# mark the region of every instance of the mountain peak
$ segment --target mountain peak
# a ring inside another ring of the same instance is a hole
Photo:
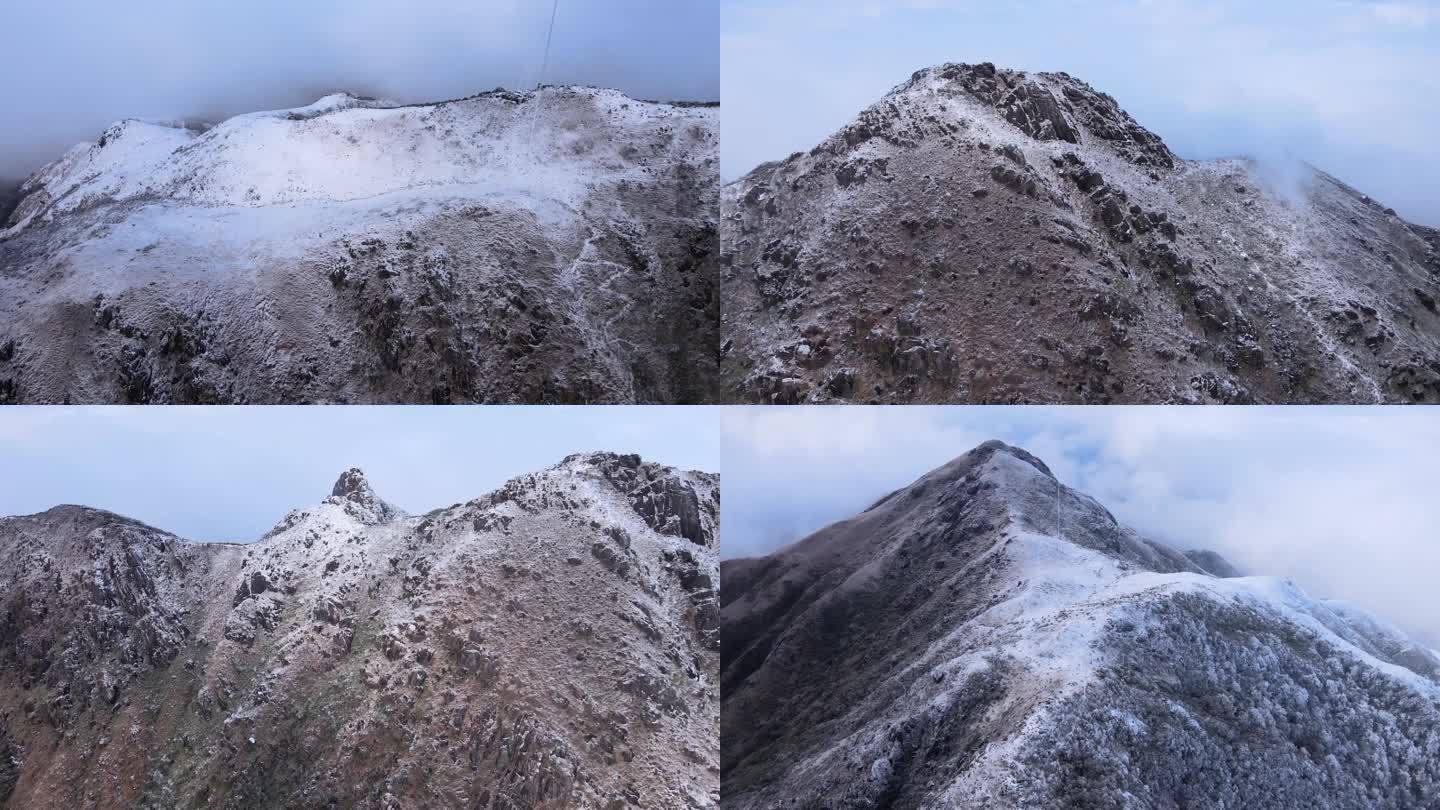
[[[373,495],[373,491],[363,471],[357,467],[353,467],[341,473],[332,489],[331,496],[348,497],[362,493],[368,493]]]
[[[1206,549],[1191,549],[1184,551],[1185,556],[1193,563],[1207,573],[1220,578],[1237,578],[1245,575],[1227,559],[1215,551]]]
[[[1440,371],[1418,360],[1440,352],[1434,277],[1440,270],[1440,234],[1409,226],[1393,210],[1309,166],[1277,172],[1265,163],[1241,159],[1182,160],[1107,94],[1066,73],[1005,70],[987,63],[923,68],[814,148],[762,166],[723,188],[728,213],[721,223],[722,243],[731,248],[721,278],[728,316],[723,376],[734,400],[769,404],[1113,403],[1428,402],[1440,401]],[[992,347],[974,352],[977,335],[997,336]]]
[[[126,793],[117,803],[183,806],[254,804],[254,785],[265,785],[265,805],[306,806],[319,790],[335,807],[371,804],[376,778],[330,780],[291,767],[291,762],[345,760],[360,749],[392,773],[426,772],[426,779],[386,785],[397,806],[616,807],[639,795],[649,807],[715,808],[718,803],[718,555],[639,528],[639,520],[581,490],[579,477],[532,473],[500,496],[437,510],[429,519],[378,521],[375,513],[386,509],[359,468],[340,473],[323,506],[293,510],[270,534],[254,543],[188,541],[98,510],[67,506],[37,515],[0,519],[0,634],[0,806],[58,810],[82,795],[110,795],[112,772],[151,772],[156,757],[191,744],[196,751],[247,749],[244,763],[201,756]],[[158,724],[127,746],[108,746],[96,741],[149,706],[185,706],[183,728]],[[391,734],[397,706],[424,706],[446,704],[444,723],[404,721],[405,733]],[[238,669],[263,675],[259,698],[251,702],[252,684],[232,685]],[[614,710],[577,712],[556,690]],[[592,755],[598,740],[625,751],[611,763]],[[36,687],[66,698],[19,706]],[[567,662],[557,668],[553,641],[562,625]],[[463,751],[465,756],[435,758],[435,750]],[[104,762],[85,754],[98,746],[107,751]]]
[[[363,522],[372,523],[384,522],[404,517],[405,513],[382,499],[374,491],[364,473],[361,469],[352,467],[341,474],[332,489],[331,495],[326,502],[343,506]]]
[[[582,464],[592,469],[620,493],[652,529],[662,534],[680,537],[702,546],[713,548],[718,542],[719,504],[718,480],[704,473],[687,473],[657,462],[647,462],[638,455],[609,452],[588,452],[569,455],[557,466],[563,468]]]
[[[1089,139],[1106,142],[1125,159],[1140,166],[1172,168],[1179,162],[1159,136],[1138,124],[1111,96],[1064,72],[1032,72],[1000,68],[989,62],[980,64],[948,63],[918,71],[896,93],[920,88],[936,90],[958,87],[973,98],[994,109],[1001,117],[1037,141],[1063,141],[1078,145]]]
[[[1176,550],[1146,538],[1120,523],[1110,511],[1093,498],[1060,482],[1044,462],[1026,450],[992,439],[879,499],[861,514],[887,522],[901,534],[932,523],[937,510],[945,515],[971,514],[976,526],[993,527],[1006,524],[1104,554],[1116,561],[1150,571],[1166,573],[1206,570]],[[862,565],[889,553],[892,530],[878,532],[863,530],[852,547],[843,542],[833,543],[827,529],[797,543],[836,549],[854,565]],[[942,555],[949,551],[937,546],[931,550]],[[880,545],[870,542],[877,537],[883,540]]]
[[[982,461],[998,453],[1003,453],[1019,460],[1031,466],[1052,480],[1056,480],[1054,474],[1042,460],[1022,448],[1017,447],[996,439],[992,439],[982,443],[970,451],[966,456],[975,456],[977,461]]]
[[[1025,451],[992,440],[932,472],[867,512],[833,524],[768,556],[722,562],[722,763],[729,810],[822,805],[838,794],[854,806],[1121,806],[1135,801],[1156,806],[1190,801],[1197,767],[1273,775],[1262,782],[1238,781],[1213,794],[1215,804],[1338,807],[1411,803],[1411,784],[1440,785],[1440,768],[1405,761],[1389,770],[1343,747],[1325,761],[1323,786],[1311,751],[1295,741],[1374,733],[1400,751],[1416,750],[1436,726],[1436,653],[1396,628],[1343,604],[1317,602],[1288,580],[1266,577],[1234,578],[1219,556],[1205,551],[1187,557],[1119,525],[1100,503],[1051,479]],[[1124,770],[1094,766],[1113,760],[1132,764]]]

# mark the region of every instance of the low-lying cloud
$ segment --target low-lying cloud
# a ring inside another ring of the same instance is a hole
[[[0,37],[7,59],[7,80],[0,83],[0,179],[22,177],[82,141],[93,140],[109,123],[125,118],[217,120],[236,113],[303,105],[337,89],[410,102],[459,97],[495,87],[529,88],[539,81],[551,4],[542,0],[340,0],[255,0],[243,3],[195,2],[188,0],[15,0],[6,3]],[[545,82],[613,86],[640,98],[704,100],[718,99],[718,0],[603,0],[560,0]]]
[[[725,463],[722,552],[727,558],[763,554],[865,508],[870,502],[988,439],[998,438],[1029,450],[1045,460],[1061,481],[1096,497],[1123,521],[1150,537],[1180,547],[1218,550],[1247,573],[1290,576],[1315,596],[1350,600],[1440,646],[1440,602],[1434,576],[1440,569],[1440,504],[1433,491],[1440,474],[1440,420],[1428,411],[1387,408],[1180,408],[1176,407],[916,408],[727,409],[723,435]]]

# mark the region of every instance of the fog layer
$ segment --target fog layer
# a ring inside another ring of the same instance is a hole
[[[80,141],[94,140],[107,125],[124,118],[217,120],[240,112],[301,106],[337,89],[409,102],[454,98],[497,87],[529,88],[539,81],[551,4],[548,0],[255,0],[239,4],[210,0],[6,0],[0,34],[9,68],[0,92],[0,181],[24,176]],[[674,100],[718,99],[718,0],[560,0],[545,83],[576,83],[618,88],[635,97]]]

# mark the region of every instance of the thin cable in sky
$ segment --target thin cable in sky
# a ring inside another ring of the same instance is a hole
[[[541,66],[535,89],[534,109],[532,109],[530,130],[531,136],[528,140],[530,149],[534,150],[536,124],[539,116],[540,90],[543,85],[544,76],[548,68],[548,57],[552,41],[555,22],[558,11],[558,0],[553,0],[552,11]]]
[[[536,87],[537,91],[543,85],[543,81],[548,65],[548,57],[551,46],[556,17],[558,13],[558,0],[554,0],[552,7],[552,14],[549,25],[541,68]]]

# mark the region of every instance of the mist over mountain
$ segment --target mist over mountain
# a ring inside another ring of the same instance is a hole
[[[618,89],[635,98],[712,102],[719,99],[718,10],[716,3],[675,3],[658,0],[559,1],[551,32],[552,3],[505,0],[314,0],[305,3],[259,0],[241,5],[187,3],[176,0],[136,0],[122,5],[81,0],[21,1],[7,5],[6,25],[0,39],[10,60],[38,68],[0,87],[6,125],[0,128],[0,177],[24,177],[121,118],[220,121],[255,110],[295,108],[338,91],[415,103],[466,96],[490,88],[532,89],[538,84],[580,84]]]
[[[724,807],[1037,807],[1204,806],[1423,807],[1440,777],[1428,753],[1440,745],[1440,655],[1385,622],[1350,605],[1316,599],[1287,579],[1234,570],[1219,554],[1175,550],[1121,525],[1101,503],[1059,483],[1042,459],[999,442],[988,442],[850,516],[768,556],[722,562],[722,754]]]

